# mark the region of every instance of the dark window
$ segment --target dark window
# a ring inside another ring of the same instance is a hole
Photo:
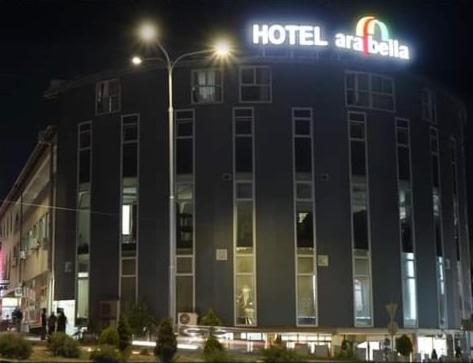
[[[368,227],[367,212],[365,208],[361,210],[355,211],[353,213],[353,223],[354,245],[354,249],[361,249],[368,250]]]
[[[297,248],[313,248],[314,244],[313,227],[313,215],[311,211],[297,211],[296,215],[297,231]]]
[[[403,128],[397,128],[397,143],[403,145],[408,146],[408,130]]]
[[[443,256],[442,243],[441,233],[440,222],[440,218],[439,216],[435,216],[434,219],[434,229],[435,237],[436,249],[436,253],[438,257],[442,257]]]
[[[252,159],[253,155],[252,146],[252,138],[248,137],[237,137],[235,140],[235,168],[236,172],[253,172],[253,163]]]
[[[306,120],[296,120],[295,123],[295,134],[298,135],[310,135],[310,121]]]
[[[177,139],[176,142],[176,174],[191,174],[193,171],[193,144],[192,139]]]
[[[193,123],[190,119],[189,121],[178,121],[177,124],[177,131],[176,136],[179,137],[192,136],[193,134]]]
[[[240,134],[244,134],[248,135],[252,134],[252,122],[249,120],[236,120],[235,125],[235,131],[237,135]]]
[[[351,141],[351,157],[352,175],[361,176],[366,176],[366,163],[365,150],[365,146],[364,142],[356,141]]]
[[[439,173],[438,156],[434,155],[432,155],[432,172],[433,186],[436,188],[440,187],[439,186]]]
[[[133,177],[137,176],[137,143],[131,143],[129,144],[123,144],[123,177]]]
[[[182,212],[178,212],[177,217],[177,249],[192,249],[193,241],[193,216],[190,210],[186,210],[189,208],[182,208],[177,204],[177,210]]]
[[[408,149],[404,147],[398,147],[398,160],[399,166],[398,164],[399,179],[404,180],[410,180],[410,172],[409,153],[409,149]]]
[[[81,148],[87,148],[91,146],[91,138],[90,131],[86,132],[84,132],[80,133],[80,137],[79,146]]]
[[[402,251],[406,253],[413,252],[412,230],[410,220],[411,216],[406,216],[406,218],[405,219],[401,219],[401,233],[402,247]]]
[[[351,138],[364,139],[365,135],[364,124],[362,123],[355,122],[351,122],[350,125],[350,136]]]
[[[311,140],[308,138],[295,138],[295,166],[296,172],[311,172],[312,168],[311,144]]]
[[[85,183],[90,182],[90,157],[91,153],[90,150],[82,150],[84,151],[80,151],[79,158],[79,183]]]

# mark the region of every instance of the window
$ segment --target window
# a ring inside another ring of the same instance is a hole
[[[423,120],[434,123],[436,123],[436,105],[435,98],[434,94],[432,90],[427,88],[423,88],[425,89],[422,89],[422,116]]]
[[[176,237],[176,305],[177,313],[182,312],[193,312],[195,308],[195,257],[194,234],[194,152],[194,133],[195,115],[194,110],[176,110],[176,132],[175,136],[176,154]]]
[[[271,102],[272,96],[272,82],[271,69],[266,66],[245,66],[240,68],[240,102]]]
[[[91,174],[92,152],[92,123],[89,121],[78,124],[77,145],[77,194],[76,233],[76,290],[77,318],[88,318],[89,310],[89,274],[91,234],[90,230],[91,216]]]
[[[252,108],[233,108],[233,145],[234,157],[233,166],[234,176],[233,180],[234,184],[234,278],[235,325],[255,326],[257,317],[256,302],[256,260],[254,216],[254,132],[254,117]]]
[[[301,326],[317,326],[317,290],[316,267],[314,214],[313,185],[313,112],[312,108],[292,108],[293,142],[293,158],[294,172],[293,176],[294,200],[295,247],[296,261],[295,271],[296,283],[296,325]]]
[[[120,83],[118,79],[113,79],[111,80],[99,81],[96,85],[96,113],[97,115],[116,112],[120,110],[121,104],[121,96]]]
[[[447,309],[445,271],[444,248],[442,234],[442,210],[440,196],[440,176],[439,153],[439,145],[438,130],[433,127],[429,127],[430,143],[430,149],[432,172],[432,196],[433,214],[434,240],[436,255],[436,260],[437,282],[439,327],[444,329],[447,325]]]
[[[354,320],[355,326],[369,326],[373,325],[372,316],[371,285],[370,231],[369,233],[369,195],[367,150],[366,133],[366,114],[358,112],[348,112],[348,123],[350,160],[351,188],[352,239],[354,311]]]
[[[400,229],[401,265],[403,306],[403,319],[404,327],[409,328],[413,328],[417,327],[417,307],[416,274],[416,261],[414,237],[414,227],[411,177],[409,120],[396,118],[395,123],[396,149],[397,152],[398,188],[399,223]]]
[[[120,296],[120,309],[125,310],[129,304],[136,302],[137,292],[137,249],[138,241],[139,181],[139,115],[135,114],[121,116],[121,203],[120,254],[120,282],[119,286]]]
[[[209,103],[222,102],[223,99],[222,94],[223,90],[222,83],[222,71],[219,69],[203,69],[201,70],[193,70],[191,74],[192,78],[192,103]]]
[[[374,74],[360,72],[348,71],[345,74],[345,83],[346,105],[360,107],[391,111],[395,110],[394,99],[394,82],[392,78]]]

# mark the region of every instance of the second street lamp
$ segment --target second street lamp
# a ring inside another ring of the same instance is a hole
[[[175,277],[176,269],[176,215],[175,192],[175,167],[174,144],[174,119],[173,96],[173,71],[177,63],[183,59],[199,55],[213,54],[220,58],[228,56],[230,52],[230,48],[228,43],[223,41],[217,42],[213,49],[207,49],[185,53],[172,60],[167,51],[162,45],[157,37],[155,28],[150,24],[144,24],[139,30],[139,34],[141,39],[146,42],[153,42],[157,45],[165,58],[148,58],[142,59],[137,56],[132,58],[133,65],[140,65],[145,60],[158,60],[163,62],[167,68],[168,82],[168,108],[169,150],[169,251],[169,315],[174,324],[176,316],[176,281]]]

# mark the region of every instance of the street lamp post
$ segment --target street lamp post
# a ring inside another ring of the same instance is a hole
[[[175,191],[175,161],[174,138],[174,119],[173,96],[173,71],[177,63],[186,58],[199,55],[211,54],[215,54],[220,57],[226,56],[229,52],[229,48],[227,44],[223,42],[217,43],[214,49],[208,49],[185,53],[172,60],[166,50],[158,40],[155,42],[164,56],[164,59],[160,58],[146,58],[146,60],[158,60],[164,62],[167,70],[168,78],[168,108],[169,152],[169,316],[172,320],[174,325],[176,314],[176,280],[175,276],[176,268],[176,214]],[[140,29],[141,38],[146,41],[156,40],[155,29],[151,25],[147,24]],[[132,63],[138,65],[142,63],[142,59],[138,57],[133,57]]]

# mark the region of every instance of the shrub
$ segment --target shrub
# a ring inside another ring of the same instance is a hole
[[[117,329],[119,338],[119,342],[118,346],[120,351],[122,352],[126,350],[131,346],[132,334],[130,326],[127,318],[123,313],[119,320]]]
[[[119,335],[117,329],[111,326],[109,326],[102,331],[99,338],[99,345],[110,345],[116,347],[120,346],[119,345]]]
[[[172,321],[169,319],[161,322],[158,329],[158,335],[155,349],[154,351],[155,355],[159,357],[161,362],[166,363],[170,363],[177,350],[177,341],[173,329],[172,325]]]
[[[264,362],[302,362],[303,360],[301,356],[294,351],[288,350],[284,347],[272,345],[269,349],[263,349]]]
[[[22,359],[28,359],[32,352],[32,348],[31,343],[25,340],[20,334],[16,333],[7,333],[0,335],[0,355],[7,358]]]
[[[215,336],[209,336],[205,343],[203,352],[204,360],[207,362],[229,362],[230,359],[225,350],[223,346],[218,340]]]
[[[202,316],[200,319],[200,325],[207,326],[219,326],[221,325],[221,321],[212,309],[209,309],[206,315]]]
[[[117,363],[121,361],[122,357],[120,353],[116,347],[111,345],[103,344],[94,349],[90,354],[90,358],[93,362],[98,363]]]
[[[142,336],[144,332],[151,332],[155,325],[155,319],[153,315],[150,311],[147,305],[144,301],[140,301],[135,303],[130,303],[126,308],[126,313],[131,330],[134,335]]]
[[[78,342],[66,334],[62,332],[57,332],[48,338],[47,349],[55,356],[60,356],[70,358],[76,358],[80,356],[80,350]]]
[[[402,336],[398,338],[397,337],[395,342],[396,346],[396,351],[403,356],[408,357],[413,351],[413,347],[412,343],[410,339],[407,335],[402,335]]]

